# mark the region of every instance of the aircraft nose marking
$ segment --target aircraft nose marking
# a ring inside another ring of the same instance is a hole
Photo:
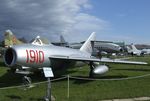
[[[44,52],[40,50],[27,50],[26,48],[26,63],[38,63],[36,64],[40,63],[40,64],[44,62]]]

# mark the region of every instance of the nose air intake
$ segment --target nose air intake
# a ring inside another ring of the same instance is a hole
[[[4,60],[6,65],[11,66],[13,66],[15,64],[16,60],[16,55],[15,51],[11,48],[10,48],[6,50],[4,56]]]

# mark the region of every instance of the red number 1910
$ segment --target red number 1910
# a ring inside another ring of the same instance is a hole
[[[26,63],[43,63],[44,61],[44,52],[39,50],[26,50],[27,60],[26,58]]]

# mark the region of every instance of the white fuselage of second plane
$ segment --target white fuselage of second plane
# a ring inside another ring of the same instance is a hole
[[[98,49],[100,51],[104,51],[110,53],[122,52],[121,51],[121,47],[119,45],[112,43],[102,43],[98,42],[100,43],[95,43],[94,46],[94,48]]]
[[[113,43],[109,43],[99,42],[95,42],[94,44],[94,48],[100,51],[101,53],[103,51],[109,53],[116,53],[121,52],[122,48],[118,45]],[[79,49],[82,45],[81,43],[74,43],[76,44],[72,44],[70,47],[75,49]]]

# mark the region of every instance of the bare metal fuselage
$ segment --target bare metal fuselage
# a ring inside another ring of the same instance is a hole
[[[55,59],[51,59],[48,57],[52,56],[67,57],[71,56],[80,57],[90,58],[90,54],[88,53],[83,52],[78,50],[62,47],[55,46],[51,45],[37,46],[39,45],[23,44],[25,45],[20,45],[14,46],[6,50],[4,57],[4,62],[5,60],[6,65],[10,66],[14,66],[15,64],[27,67],[38,68],[47,67],[51,67],[56,68],[61,67],[65,64],[72,64],[76,63],[70,60],[60,60],[58,58],[56,62]]]

